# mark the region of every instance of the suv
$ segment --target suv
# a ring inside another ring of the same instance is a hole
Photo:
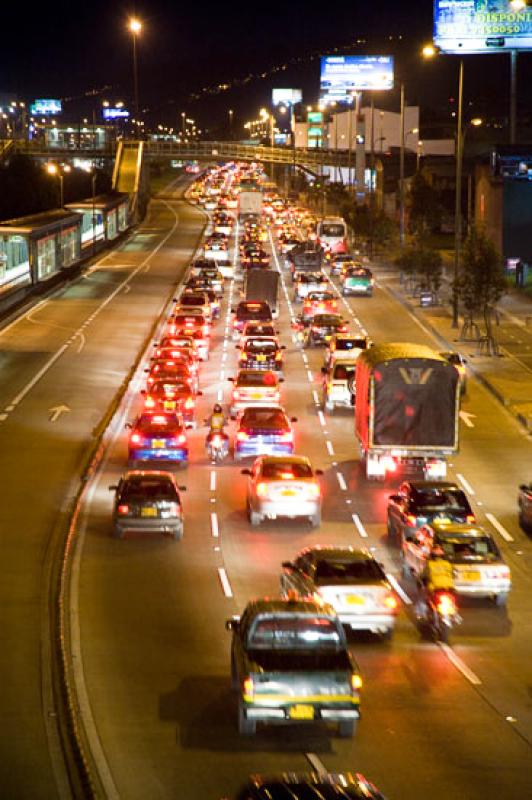
[[[387,524],[388,536],[395,539],[400,543],[413,536],[420,527],[436,520],[446,523],[454,522],[461,523],[474,523],[475,517],[465,493],[455,484],[450,482],[430,481],[407,481],[402,483],[397,493],[388,497]]]
[[[170,534],[176,539],[181,539],[183,535],[183,513],[179,491],[184,491],[186,487],[178,487],[171,473],[160,471],[144,471],[137,470],[127,472],[120,480],[118,485],[109,486],[109,490],[115,492],[113,516],[113,537],[122,538],[126,532],[150,533],[155,532]]]
[[[355,361],[363,350],[367,349],[371,346],[371,342],[367,336],[348,334],[340,334],[334,336],[329,343],[325,356],[325,367],[329,367],[331,364],[341,360]]]
[[[354,406],[355,402],[356,382],[356,360],[343,360],[339,362],[333,362],[327,367],[322,367],[323,379],[323,384],[322,388],[323,394],[323,408],[332,414],[337,406],[349,407]]]

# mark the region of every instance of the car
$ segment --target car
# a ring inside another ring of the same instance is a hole
[[[272,324],[273,320],[272,312],[269,305],[266,301],[241,301],[233,312],[235,316],[233,320],[233,340],[240,338],[245,324],[252,321]]]
[[[239,790],[235,800],[310,800],[314,798],[318,800],[349,800],[386,800],[384,796],[373,783],[369,781],[360,773],[327,774],[322,772],[298,773],[293,770],[288,770],[282,774],[266,776],[256,774],[251,776],[246,786]]]
[[[294,435],[290,422],[296,422],[297,418],[293,417],[289,419],[284,410],[279,406],[273,405],[261,407],[247,407],[239,414],[237,429],[235,434],[234,455],[235,461],[241,460],[242,458],[264,454],[277,455],[290,454],[294,453]]]
[[[335,334],[347,332],[348,328],[346,321],[339,314],[325,314],[319,313],[314,316],[312,320],[305,326],[304,321],[301,328],[304,347],[310,347],[320,345],[326,345]]]
[[[371,269],[361,266],[354,266],[342,270],[340,278],[342,286],[341,292],[343,296],[355,295],[358,296],[364,295],[370,298],[373,294],[374,280]]]
[[[165,358],[152,360],[149,368],[144,369],[147,374],[146,384],[150,388],[156,380],[160,379],[167,380],[172,378],[181,380],[189,384],[191,390],[195,395],[199,390],[199,379],[196,362],[189,361],[188,354],[184,354],[182,358]]]
[[[294,303],[302,303],[306,297],[312,292],[319,292],[326,291],[329,286],[329,282],[326,276],[321,272],[296,272],[294,275]]]
[[[338,303],[334,293],[327,291],[313,291],[308,293],[304,300],[301,314],[302,320],[309,320],[317,314],[332,314],[336,313]]]
[[[233,219],[227,214],[223,212],[219,212],[215,215],[214,222],[214,233],[220,233],[228,237],[231,235],[233,224]]]
[[[128,423],[126,427],[130,429],[128,448],[128,458],[131,466],[139,461],[161,461],[184,462],[188,461],[188,446],[184,422],[181,416],[175,412],[155,413],[142,412],[132,424]]]
[[[208,260],[217,258],[226,253],[228,249],[228,244],[227,237],[220,233],[216,233],[205,239],[204,246],[204,257]]]
[[[210,302],[208,296],[205,292],[194,291],[185,289],[177,300],[173,301],[177,304],[173,314],[183,313],[187,314],[193,309],[199,309],[200,313],[205,317],[207,321],[211,321],[212,317],[212,311]]]
[[[233,387],[230,405],[230,418],[236,418],[237,413],[248,407],[258,407],[278,405],[280,401],[280,384],[284,379],[277,377],[276,372],[253,369],[240,369],[235,378],[231,377],[227,379],[233,383]]]
[[[151,385],[148,391],[144,390],[140,393],[144,396],[144,410],[148,412],[166,412],[171,411],[179,413],[182,417],[187,428],[196,428],[195,416],[196,396],[202,395],[202,391],[193,392],[190,382],[182,380],[155,380]]]
[[[248,337],[243,345],[235,346],[240,350],[239,359],[239,367],[243,368],[281,372],[283,368],[283,350],[286,349],[284,345],[280,345],[275,338],[257,337]]]
[[[194,340],[200,360],[204,361],[208,359],[210,343],[210,326],[207,319],[201,315],[189,313],[184,314],[180,312],[169,318],[167,325],[166,335],[170,337],[188,336]]]
[[[259,456],[255,461],[252,468],[242,470],[242,474],[249,476],[247,492],[247,508],[249,520],[252,526],[258,526],[265,518],[274,519],[281,517],[306,517],[313,527],[319,527],[321,520],[322,491],[317,477],[323,474],[321,470],[313,470],[309,459],[303,456],[290,456]]]
[[[267,268],[270,262],[270,258],[266,251],[260,247],[248,247],[243,252],[240,257],[242,267],[248,269],[255,267],[262,267]]]
[[[532,531],[532,483],[527,484],[522,484],[519,486],[518,499],[518,507],[519,523],[522,529],[527,533]]]
[[[324,410],[332,414],[338,405],[339,406],[348,408],[354,406],[355,402],[356,386],[356,361],[343,359],[343,360],[331,363],[329,367],[322,367],[323,378],[322,387],[322,403]]]
[[[461,354],[456,351],[444,351],[439,354],[443,357],[456,368],[460,379],[460,389],[461,395],[466,394],[467,388],[467,372],[466,367],[467,361]]]
[[[434,547],[443,548],[444,556],[453,566],[453,585],[455,593],[459,596],[493,599],[497,606],[505,606],[511,587],[511,572],[491,534],[478,525],[466,523],[447,523],[434,519],[430,524],[424,525],[411,536],[404,538],[402,547],[403,571],[405,575],[413,574],[418,580],[424,571],[425,565]]]
[[[348,265],[351,266],[356,266],[360,264],[355,255],[348,253],[337,253],[335,254],[331,254],[329,262],[331,275],[339,275],[341,272],[343,267]]]
[[[366,335],[344,334],[337,334],[330,339],[325,355],[324,366],[329,367],[332,363],[343,360],[355,361],[363,350],[367,349],[372,345],[369,339]]]
[[[412,536],[420,527],[435,520],[441,520],[445,522],[474,523],[475,517],[467,497],[462,489],[456,483],[439,481],[404,481],[395,494],[389,496],[387,508],[387,528],[388,536],[399,543]]]
[[[191,328],[190,325],[186,327],[177,327],[174,335],[181,336],[183,335],[191,338],[194,342],[197,354],[200,361],[207,361],[209,357],[210,341],[210,335],[204,332],[204,327]]]
[[[293,562],[284,562],[280,582],[281,596],[286,597],[293,596],[297,598],[312,597],[332,606],[343,624],[353,630],[370,632],[388,638],[392,636],[398,611],[398,602],[382,567],[368,550],[355,548],[351,546],[323,546],[315,545],[300,552]]]
[[[242,331],[240,343],[243,345],[248,338],[252,337],[259,338],[263,337],[277,340],[277,336],[279,332],[272,323],[256,321],[246,322]]]
[[[208,282],[210,288],[219,296],[223,295],[224,291],[224,278],[221,271],[211,265],[210,267],[201,269],[198,276],[204,281]]]
[[[179,492],[185,491],[185,486],[178,486],[172,474],[167,472],[153,470],[147,471],[133,470],[125,473],[116,485],[109,486],[109,490],[115,492],[113,512],[113,537],[122,539],[126,533],[159,533],[168,534],[178,540],[183,537],[184,523],[183,509]]]
[[[155,358],[160,358],[165,356],[168,351],[176,351],[188,353],[197,361],[199,360],[199,356],[197,352],[195,341],[191,336],[177,336],[165,336],[158,342],[153,343],[155,348],[154,355]]]

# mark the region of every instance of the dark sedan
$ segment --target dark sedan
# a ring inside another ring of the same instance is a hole
[[[397,493],[389,497],[387,512],[387,528],[389,537],[396,539],[399,544],[414,535],[419,528],[426,524],[434,521],[464,523],[473,523],[475,518],[468,500],[464,492],[455,483],[434,481],[407,481],[402,483]]]

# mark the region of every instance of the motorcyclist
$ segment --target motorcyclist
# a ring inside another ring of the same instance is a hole
[[[213,408],[211,415],[206,421],[210,429],[206,439],[206,446],[208,447],[214,435],[220,435],[226,444],[228,437],[224,430],[224,427],[227,422],[226,418],[223,412],[222,406],[218,403],[216,403]]]
[[[417,615],[422,619],[428,619],[430,608],[434,605],[438,592],[449,592],[454,594],[454,585],[452,565],[446,557],[443,549],[440,544],[435,544],[431,550],[428,557],[423,571],[420,577],[420,594],[417,604]]]

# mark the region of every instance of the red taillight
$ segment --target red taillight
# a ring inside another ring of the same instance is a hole
[[[218,434],[217,434],[212,437],[212,442],[216,445],[220,444],[221,442],[221,436]]]
[[[155,401],[149,394],[146,398],[145,403],[145,408],[154,408],[156,404],[155,405]]]
[[[350,681],[351,685],[352,692],[358,692],[362,687],[362,679],[360,675],[356,673],[352,673]]]
[[[245,352],[241,352],[239,356],[239,360],[242,361],[248,360],[247,359],[247,353]]]
[[[195,404],[193,398],[189,397],[185,402],[184,407],[186,408],[185,409],[189,410],[193,409]]]
[[[248,434],[244,431],[238,431],[237,434],[237,440],[240,441],[246,441],[248,438]]]
[[[260,497],[266,497],[268,494],[268,488],[266,483],[262,482],[257,485],[257,495]]]
[[[475,515],[473,514],[468,514],[466,517],[466,522],[472,524],[475,522]]]
[[[137,433],[133,433],[131,436],[131,442],[135,444],[137,444],[141,442],[141,436]]]
[[[338,331],[344,333],[345,331],[346,333],[348,329],[347,326],[340,326],[338,329]]]
[[[282,434],[281,433],[280,440],[282,442],[292,442],[293,438],[292,432],[286,432]]]
[[[208,336],[210,332],[210,329],[209,325],[206,325],[202,326],[202,332],[204,336]]]
[[[416,526],[416,516],[410,514],[408,515],[407,516],[406,521],[408,526],[412,527]]]
[[[179,434],[179,437],[178,435],[177,440],[178,444],[185,444],[186,442],[186,436],[183,434]]]
[[[246,677],[243,682],[243,694],[245,699],[252,700],[254,696],[254,685],[252,677]]]
[[[282,360],[282,352],[278,351],[275,356],[275,360],[278,361]]]
[[[126,504],[120,504],[117,509],[118,514],[125,515],[129,514],[129,506]]]
[[[448,593],[443,592],[438,594],[437,603],[436,605],[438,613],[445,616],[452,615],[456,612],[456,605],[454,597]]]
[[[388,608],[392,610],[394,610],[397,608],[398,604],[396,597],[392,594],[391,593],[387,595],[386,596],[384,600],[384,605]]]

